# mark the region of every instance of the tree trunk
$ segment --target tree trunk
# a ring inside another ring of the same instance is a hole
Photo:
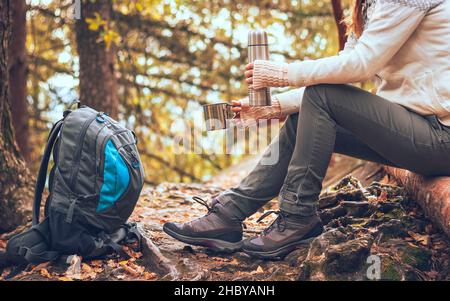
[[[29,138],[29,131],[28,122],[29,120],[27,98],[26,100],[27,90],[26,86],[27,74],[26,51],[25,45],[26,39],[26,5],[25,0],[16,0],[11,2],[11,23],[12,31],[8,53],[9,71],[9,86],[11,105],[12,121],[18,146],[23,157],[28,161],[30,157]]]
[[[339,46],[341,51],[343,49],[347,40],[346,31],[346,25],[342,22],[344,17],[342,5],[341,0],[332,0],[332,3],[333,13],[337,28],[338,32]]]
[[[81,6],[82,18],[76,22],[76,32],[77,48],[79,56],[80,74],[80,102],[97,110],[108,113],[111,117],[116,118],[118,113],[118,99],[117,84],[115,75],[114,58],[114,54],[112,46],[108,48],[101,36],[101,32],[105,26],[100,26],[99,30],[93,30],[89,29],[89,25],[86,21],[86,18],[94,18],[97,12],[107,23],[111,18],[111,1],[103,0],[98,0],[94,1],[83,1]]]
[[[406,170],[389,167],[386,167],[386,171],[391,175],[403,186],[404,186],[409,195],[421,206],[428,218],[434,222],[437,225],[450,237],[450,177],[425,177],[418,175]]]
[[[12,126],[8,86],[8,62],[7,55],[8,51],[11,26],[11,0],[0,0],[0,222],[0,232],[8,231],[12,229],[25,221],[25,217],[29,210],[28,206],[32,197],[32,182],[30,179],[29,174],[15,142],[14,132]]]

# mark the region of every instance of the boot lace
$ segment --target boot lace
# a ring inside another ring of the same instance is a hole
[[[208,203],[208,202],[201,198],[196,196],[195,196],[191,199],[194,201],[206,207],[208,211],[206,215],[197,219],[196,220],[204,218],[212,213],[216,212],[216,209],[213,204],[212,208]],[[241,226],[245,229],[247,229],[247,227],[245,223],[244,222],[240,222]]]
[[[279,232],[283,232],[286,228],[286,216],[283,212],[279,211],[272,210],[265,212],[257,221],[258,223],[265,219],[268,216],[272,214],[276,214],[278,216],[277,217],[267,228],[263,230],[262,235],[267,235],[275,226]]]
[[[215,212],[214,206],[212,206],[212,207],[208,205],[208,202],[201,198],[196,196],[195,196],[191,199],[194,201],[206,207],[208,211],[206,215],[199,217],[188,222],[186,223],[190,224],[194,223],[207,217],[212,213]]]
[[[195,196],[191,199],[194,201],[206,207],[208,211],[208,213],[212,212],[214,209],[214,208],[208,205],[208,202],[201,198],[196,196]]]

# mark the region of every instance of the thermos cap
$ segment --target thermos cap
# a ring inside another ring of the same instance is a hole
[[[251,30],[248,34],[248,46],[267,45],[268,45],[268,37],[266,31],[262,30]]]

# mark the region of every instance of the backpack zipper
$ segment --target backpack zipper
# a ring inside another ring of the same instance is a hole
[[[131,157],[131,166],[134,168],[138,168],[140,163],[137,156],[136,152],[130,147],[130,144],[128,144],[123,147],[128,155]],[[135,145],[135,143],[134,143],[131,145]]]
[[[121,154],[119,150],[119,154],[123,159],[125,161],[125,165],[126,165],[130,176],[130,180],[126,189],[122,195],[114,202],[114,205],[119,212],[119,216],[120,215],[120,211],[118,205],[121,200],[123,200],[124,196],[128,195],[132,185],[132,181],[131,177],[133,173],[131,165],[127,158],[122,154]]]
[[[69,186],[72,191],[75,191],[75,180],[78,173],[80,160],[81,160],[81,156],[84,144],[84,139],[87,131],[89,127],[96,118],[97,118],[98,114],[97,113],[96,115],[86,120],[82,127],[78,141],[78,146],[79,146],[75,155],[74,163],[72,165],[73,167],[69,183]]]

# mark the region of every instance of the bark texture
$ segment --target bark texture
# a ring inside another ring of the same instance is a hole
[[[29,174],[15,142],[14,132],[12,126],[9,96],[8,85],[8,56],[7,58],[11,26],[11,5],[12,1],[6,0],[1,0],[0,3],[0,222],[0,233],[11,230],[25,221],[32,195],[32,181],[30,181]]]
[[[111,1],[103,0],[95,1],[82,1],[82,18],[76,22],[76,32],[77,48],[79,56],[80,72],[79,78],[80,78],[80,102],[97,110],[108,113],[111,117],[116,118],[118,113],[118,102],[117,83],[115,75],[114,56],[113,47],[108,48],[101,36],[101,31],[104,30],[104,26],[100,26],[99,30],[93,30],[89,29],[89,25],[86,21],[86,18],[95,18],[96,13],[100,15],[103,21],[109,22],[112,12]]]
[[[424,177],[406,170],[389,167],[386,167],[387,172],[391,175],[398,181],[400,185],[404,186],[411,197],[421,206],[428,218],[434,222],[437,225],[450,237],[450,177]]]
[[[341,51],[343,49],[347,40],[346,31],[346,25],[342,22],[344,18],[344,15],[341,0],[332,0],[332,3],[333,13],[337,28],[338,32],[339,46]]]
[[[9,77],[9,87],[11,103],[12,122],[14,127],[16,141],[23,157],[28,161],[30,157],[29,138],[29,128],[28,124],[29,116],[28,111],[26,82],[27,78],[27,57],[25,45],[26,39],[26,4],[25,0],[16,0],[11,2],[11,31],[12,31],[8,53]]]

